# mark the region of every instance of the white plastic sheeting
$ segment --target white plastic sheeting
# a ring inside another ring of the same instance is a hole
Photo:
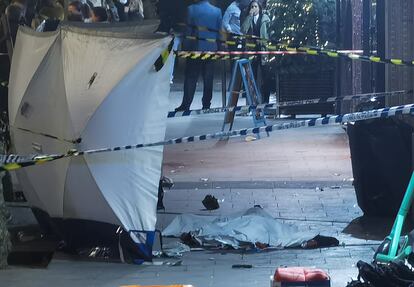
[[[9,110],[14,152],[19,154],[64,153],[73,148],[80,150],[162,141],[165,135],[169,88],[169,74],[172,63],[172,56],[160,72],[156,72],[153,65],[162,52],[169,44],[172,38],[153,34],[153,25],[144,25],[139,29],[127,26],[95,25],[61,25],[56,32],[36,33],[26,28],[20,28],[17,36],[16,47],[12,63],[9,96]],[[45,210],[51,217],[90,220],[121,225],[127,230],[144,230],[151,231],[155,230],[157,195],[164,147],[153,147],[144,149],[97,154],[65,159],[20,170],[18,176],[30,206]],[[44,133],[58,137],[60,140],[36,134]],[[69,142],[81,138],[80,145]],[[18,128],[31,130],[36,133],[27,132]]]
[[[267,244],[272,247],[284,248],[287,247],[299,247],[303,243],[314,238],[317,233],[299,231],[295,226],[282,223],[278,220],[273,218],[264,210],[256,207],[243,212],[227,216],[217,217],[219,216],[206,216],[187,214],[179,215],[167,226],[163,232],[163,236],[173,236],[178,237],[183,233],[190,233],[196,239],[204,243],[221,245],[229,245],[236,249],[248,242],[252,244],[258,243]]]

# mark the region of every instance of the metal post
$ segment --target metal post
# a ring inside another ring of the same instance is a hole
[[[226,107],[227,103],[226,102],[226,83],[226,61],[223,61],[222,68],[221,82],[222,86],[222,107]]]
[[[336,45],[337,49],[341,49],[342,48],[341,33],[341,0],[336,0]],[[338,97],[342,95],[341,75],[342,65],[341,66],[342,61],[339,57],[336,61],[336,78],[335,82],[336,88],[336,96]],[[337,102],[335,106],[335,113],[340,115],[341,111],[341,103]]]
[[[364,55],[368,55],[371,53],[370,44],[370,34],[371,4],[371,0],[363,0],[363,13],[362,36],[362,43],[363,51]],[[371,79],[372,71],[371,73],[372,68],[372,64],[369,62],[362,62],[362,93],[368,93],[372,92]]]
[[[376,17],[377,24],[376,22],[377,28],[377,53],[380,58],[385,58],[386,54],[386,13],[385,9],[386,5],[385,0],[377,0],[376,14],[377,18]],[[376,92],[385,92],[385,64],[377,64],[376,83]]]

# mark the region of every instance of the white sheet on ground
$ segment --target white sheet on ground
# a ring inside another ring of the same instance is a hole
[[[302,243],[316,237],[317,233],[299,231],[295,226],[283,223],[279,220],[275,219],[269,214],[261,208],[251,208],[246,211],[228,216],[206,216],[187,214],[179,215],[167,226],[163,232],[163,236],[173,236],[178,237],[183,233],[191,233],[194,237],[204,243],[212,243],[228,245],[236,249],[243,243],[250,243],[254,244],[258,242],[263,244],[267,244],[273,247],[299,247]]]

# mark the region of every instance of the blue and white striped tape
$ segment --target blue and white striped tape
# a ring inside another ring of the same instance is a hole
[[[414,114],[414,104],[398,106],[373,110],[369,111],[324,117],[313,119],[297,121],[286,123],[270,125],[259,127],[243,129],[225,132],[220,132],[195,136],[183,137],[151,143],[131,145],[82,151],[72,150],[65,154],[24,156],[16,155],[4,155],[0,157],[2,164],[0,169],[7,170],[12,170],[56,160],[61,158],[116,151],[136,149],[148,147],[170,145],[185,143],[190,143],[233,136],[244,136],[296,128],[335,125],[372,119],[393,117],[399,115],[410,115]]]
[[[169,118],[180,117],[184,117],[194,115],[212,114],[216,113],[229,112],[249,112],[256,109],[278,108],[283,107],[297,106],[300,105],[317,104],[333,102],[354,100],[359,99],[365,98],[380,97],[400,95],[408,94],[408,91],[394,91],[392,92],[374,93],[370,93],[337,97],[322,98],[283,102],[274,104],[248,105],[244,106],[222,107],[207,109],[199,109],[183,111],[169,111],[167,117]]]

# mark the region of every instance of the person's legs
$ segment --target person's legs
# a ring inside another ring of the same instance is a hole
[[[187,59],[185,71],[184,92],[184,94],[182,102],[180,106],[176,108],[176,112],[177,111],[189,110],[194,97],[197,82],[201,66],[200,60]]]
[[[271,78],[270,70],[269,66],[265,65],[261,65],[261,75],[262,81],[261,85],[262,103],[265,104],[269,103],[270,94],[271,86],[271,82],[270,84]]]
[[[209,60],[205,60],[202,65],[203,65],[203,81],[204,85],[203,90],[203,94],[202,103],[203,109],[209,109],[210,107],[213,94],[213,90],[214,70],[214,61]]]

